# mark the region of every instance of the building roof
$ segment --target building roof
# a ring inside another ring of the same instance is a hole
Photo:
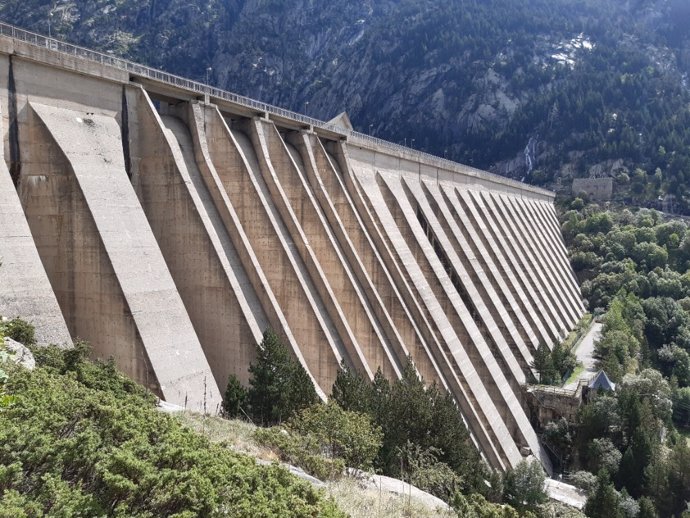
[[[600,370],[590,381],[588,384],[588,388],[597,390],[599,389],[609,391],[615,391],[616,384],[612,382],[604,371]]]

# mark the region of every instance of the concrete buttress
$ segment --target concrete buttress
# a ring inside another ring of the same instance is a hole
[[[370,380],[379,369],[388,380],[397,379],[410,359],[420,377],[451,392],[474,443],[491,466],[504,471],[533,454],[550,473],[551,463],[527,414],[523,387],[534,380],[533,355],[540,345],[554,346],[571,330],[585,310],[558,226],[552,193],[358,133],[335,122],[326,123],[143,66],[74,48],[72,54],[56,50],[49,39],[0,37],[0,106],[3,160],[0,171],[0,314],[30,319],[42,343],[88,340],[96,357],[113,358],[121,369],[169,402],[210,413],[217,412],[228,376],[234,375],[246,386],[258,343],[268,328],[276,332],[310,377],[320,398],[326,401],[342,364]]]
[[[113,357],[122,368],[170,402],[196,409],[213,408],[220,402],[220,395],[198,340],[143,211],[125,171],[119,127],[114,118],[32,103],[37,141],[42,141],[46,154],[28,162],[21,193],[36,238],[73,336],[83,338],[95,345],[97,354],[104,358]]]

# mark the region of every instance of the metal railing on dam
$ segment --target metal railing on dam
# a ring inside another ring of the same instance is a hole
[[[107,54],[89,49],[19,28],[0,21],[0,35],[5,35],[32,45],[120,69],[135,75],[158,81],[193,92],[221,99],[241,106],[292,120],[316,128],[342,135],[347,138],[350,143],[379,150],[385,150],[415,161],[424,162],[429,165],[457,173],[472,176],[489,181],[502,183],[520,190],[525,189],[551,196],[550,191],[526,184],[472,167],[363,133],[352,130],[289,110],[179,76]]]

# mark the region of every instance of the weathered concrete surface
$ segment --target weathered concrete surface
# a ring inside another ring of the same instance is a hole
[[[489,463],[500,470],[516,465],[530,450],[549,471],[550,465],[525,414],[522,384],[532,379],[531,356],[540,344],[558,343],[584,311],[559,230],[550,193],[469,168],[372,141],[257,104],[237,103],[228,95],[210,96],[196,85],[178,86],[133,65],[127,72],[0,37],[0,101],[6,169],[0,168],[0,180],[7,184],[0,197],[0,251],[15,249],[12,230],[24,216],[32,232],[17,232],[35,247],[32,268],[51,283],[35,281],[27,297],[42,301],[53,294],[71,337],[90,340],[98,357],[114,356],[120,367],[174,405],[211,410],[231,373],[246,383],[256,344],[267,327],[277,331],[309,374],[321,398],[327,398],[342,362],[370,379],[377,368],[394,380],[409,355],[420,375],[453,393],[472,439]]]
[[[159,116],[143,90],[138,88],[128,91],[128,105],[130,109],[130,152],[132,159],[132,180],[138,195],[214,374],[217,387],[225,387],[229,375],[233,374],[246,383],[248,379],[247,365],[255,358],[255,346],[266,326],[261,309],[255,301],[247,302],[246,290],[242,290],[241,285],[247,283],[234,247],[204,181],[201,169],[208,164],[197,165],[195,146],[188,128],[181,119],[169,115]],[[188,115],[186,109],[181,115]]]
[[[528,286],[527,290],[536,302],[537,306],[542,306],[550,317],[557,339],[562,338],[567,327],[564,317],[565,311],[562,306],[562,302],[555,296],[552,288],[548,283],[540,267],[522,243],[522,236],[513,223],[500,208],[492,196],[482,196],[482,193],[468,191],[464,192],[458,191],[458,195],[468,206],[472,205],[482,213],[480,217],[493,221],[496,228],[496,237],[498,242],[511,257],[511,261],[515,261],[521,276],[527,280]]]
[[[485,451],[499,455],[492,461],[513,466],[520,458],[519,451],[506,424],[510,419],[510,412],[501,394],[513,393],[494,361],[490,364],[496,376],[492,377],[484,370],[485,379],[491,379],[492,383],[484,384],[471,355],[486,353],[485,344],[476,326],[469,323],[468,314],[457,294],[453,295],[453,287],[419,226],[410,225],[410,217],[414,219],[414,212],[404,211],[384,184],[380,188],[377,176],[364,169],[367,164],[355,163],[355,173],[383,231],[389,241],[427,313],[429,320],[433,322],[448,356],[457,372],[457,379],[461,385],[456,392],[461,408],[470,415],[475,414],[478,418],[469,420],[475,425],[483,424],[483,430],[474,430],[478,441],[492,446]],[[481,345],[480,352],[473,347],[466,350],[465,344]],[[486,370],[486,366],[480,361],[476,364]]]
[[[0,158],[0,315],[10,318],[19,316],[33,324],[36,330],[36,339],[39,344],[53,344],[66,345],[71,343],[71,338],[53,291],[38,254],[35,243],[7,167],[5,161]]]
[[[50,172],[72,188],[70,195],[79,213],[69,229],[60,225],[60,215],[70,211],[68,204],[59,205],[57,219],[53,220],[57,248],[66,247],[87,232],[93,236],[92,246],[85,246],[63,263],[65,270],[53,269],[53,277],[62,281],[62,306],[72,325],[72,333],[97,345],[97,353],[103,357],[112,357],[131,374],[141,380],[147,378],[148,372],[141,372],[146,364],[155,379],[155,387],[150,379],[148,384],[168,401],[198,409],[214,409],[220,400],[208,364],[154,237],[125,171],[119,127],[114,118],[31,103],[32,108],[52,149],[63,156],[62,167]],[[36,214],[32,221],[35,228],[42,227],[41,217]],[[33,204],[32,193],[30,188],[25,191],[27,205]],[[80,282],[88,283],[78,292],[71,287]],[[95,325],[104,318],[108,325]],[[146,361],[139,360],[138,355],[145,355]],[[129,341],[130,348],[121,347]],[[30,185],[33,179],[25,178]]]
[[[311,135],[309,139],[316,165],[310,180],[312,187],[320,198],[321,206],[327,213],[332,226],[339,232],[339,239],[349,258],[382,325],[386,328],[390,340],[401,344],[412,358],[418,371],[426,381],[438,383],[447,389],[448,385],[441,370],[446,361],[437,362],[434,353],[440,348],[420,308],[409,295],[409,287],[396,264],[387,260],[386,245],[374,223],[366,206],[357,203],[358,198],[349,194],[346,184],[352,175],[344,173],[349,163],[345,147],[332,144],[336,156],[327,151],[317,137]],[[378,251],[377,246],[382,247],[382,253]]]
[[[285,336],[296,355],[316,382],[322,394],[329,394],[340,364],[346,358],[353,364],[340,338],[334,331],[334,327],[291,237],[288,229],[283,221],[262,175],[259,157],[263,157],[265,170],[270,167],[265,160],[267,150],[263,149],[264,144],[255,132],[255,141],[262,153],[258,155],[250,138],[242,131],[228,128],[219,116],[209,124],[220,124],[219,132],[224,133],[228,145],[224,150],[234,158],[230,161],[212,154],[212,159],[221,179],[225,191],[249,240],[257,266],[263,273],[261,288],[257,286],[257,294],[264,297],[264,306],[273,305],[274,318],[270,325]]]
[[[448,205],[453,207],[462,225],[475,229],[477,235],[483,244],[485,250],[492,259],[494,263],[499,265],[498,271],[505,279],[523,311],[528,315],[540,333],[540,343],[550,343],[559,340],[557,328],[542,303],[541,299],[528,281],[525,270],[521,266],[507,242],[507,237],[500,225],[481,204],[475,206],[471,198],[464,196],[453,186],[443,186],[443,193]]]
[[[290,233],[290,237],[307,269],[331,321],[335,327],[356,369],[371,378],[373,373],[368,365],[380,365],[385,375],[392,377],[398,376],[400,372],[395,361],[390,355],[388,344],[370,319],[362,299],[362,294],[351,273],[333,236],[304,181],[304,164],[296,149],[291,153],[272,124],[255,120],[252,129],[256,147],[267,151],[261,164],[262,174],[278,210]],[[326,270],[330,275],[327,279]]]

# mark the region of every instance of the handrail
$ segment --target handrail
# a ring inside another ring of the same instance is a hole
[[[313,127],[345,136],[350,143],[377,149],[384,149],[397,154],[404,154],[408,158],[457,173],[474,176],[490,182],[500,183],[522,190],[527,190],[548,196],[554,196],[550,191],[465,165],[421,151],[417,150],[317,119],[192,80],[107,54],[92,50],[16,27],[0,21],[0,34],[36,46],[116,68],[133,74],[165,83],[194,92],[207,95],[253,109],[296,121]]]

